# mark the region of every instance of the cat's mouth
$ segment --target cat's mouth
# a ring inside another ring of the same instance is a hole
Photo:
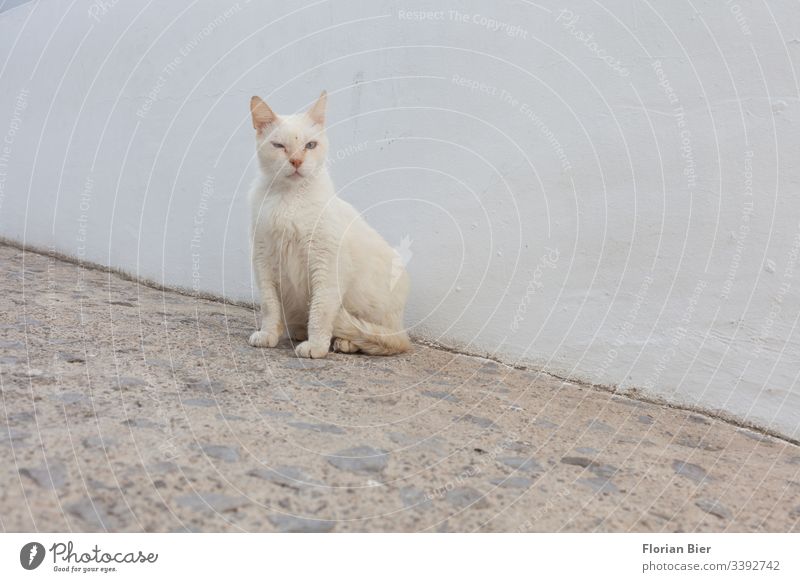
[[[304,177],[303,174],[300,173],[299,170],[294,170],[296,171],[288,175],[288,178],[292,178],[297,179]]]

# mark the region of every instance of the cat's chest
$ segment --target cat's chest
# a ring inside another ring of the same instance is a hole
[[[275,201],[267,199],[258,208],[254,208],[254,227],[256,235],[260,238],[270,238],[290,236],[302,236],[307,227],[302,211],[296,204],[289,204],[279,200]]]
[[[273,260],[284,264],[303,263],[307,262],[311,244],[313,240],[314,222],[309,216],[308,210],[296,205],[275,203],[263,206],[255,222],[255,237]]]

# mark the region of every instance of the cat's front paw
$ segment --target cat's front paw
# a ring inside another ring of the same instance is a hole
[[[280,337],[276,334],[263,331],[254,331],[249,338],[249,344],[254,347],[267,347],[272,348],[277,346]]]
[[[310,341],[305,341],[296,346],[295,352],[298,357],[305,358],[325,358],[329,351],[329,343],[321,344],[313,343]]]

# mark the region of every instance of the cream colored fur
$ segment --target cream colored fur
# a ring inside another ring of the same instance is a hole
[[[324,358],[332,349],[343,352],[362,352],[375,355],[389,355],[408,351],[410,343],[403,326],[403,313],[409,287],[409,279],[399,256],[375,230],[371,228],[351,205],[337,197],[326,166],[328,145],[324,125],[326,96],[324,92],[308,113],[278,117],[258,96],[251,99],[251,112],[255,129],[260,173],[250,192],[253,267],[260,293],[261,307],[261,328],[250,336],[249,343],[257,347],[275,347],[284,332],[300,342],[294,350],[299,357]]]

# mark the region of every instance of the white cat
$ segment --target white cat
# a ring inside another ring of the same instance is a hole
[[[291,338],[302,342],[294,350],[299,357],[324,358],[332,347],[336,351],[350,353],[359,351],[374,355],[390,355],[408,351],[411,345],[403,326],[403,313],[410,282],[401,258],[375,230],[371,228],[351,205],[337,197],[326,166],[328,142],[324,129],[326,96],[325,91],[306,114],[277,116],[259,96],[251,98],[251,113],[255,130],[260,173],[250,192],[253,267],[260,293],[261,307],[261,328],[249,337],[250,346],[274,348],[285,330]]]

